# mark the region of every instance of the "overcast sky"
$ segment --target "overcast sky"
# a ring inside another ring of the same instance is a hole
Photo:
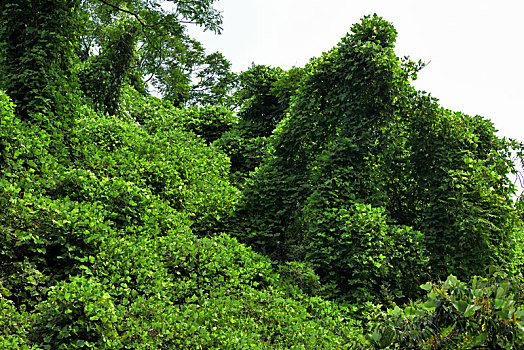
[[[396,51],[399,57],[407,55],[416,60],[420,59],[430,63],[419,75],[419,79],[414,83],[417,88],[431,93],[444,107],[472,115],[481,115],[492,120],[501,135],[524,141],[524,30],[523,25],[524,1],[518,0],[477,1],[461,0],[448,1],[396,0],[219,0],[214,7],[223,12],[223,34],[218,36],[191,30],[192,35],[202,41],[208,52],[220,51],[232,62],[234,71],[246,70],[252,63],[276,66],[287,69],[293,66],[304,66],[309,60],[332,48],[364,15],[376,13],[393,23],[398,32]]]

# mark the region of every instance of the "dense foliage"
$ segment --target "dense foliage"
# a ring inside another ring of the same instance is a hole
[[[212,235],[216,221],[230,210],[236,191],[229,184],[225,156],[193,134],[177,128],[163,128],[160,123],[154,133],[114,117],[100,116],[88,108],[70,132],[76,139],[73,164],[61,163],[48,154],[42,143],[46,133],[39,133],[38,147],[30,144],[37,132],[26,122],[16,122],[9,99],[3,93],[2,120],[3,169],[0,218],[1,240],[0,292],[2,303],[4,346],[55,348],[85,347],[90,348],[190,348],[257,347],[264,343],[280,348],[329,346],[332,342],[347,343],[353,326],[337,305],[305,294],[280,277],[268,259],[253,252],[227,235]],[[32,159],[43,157],[43,164],[35,164]],[[197,238],[191,231],[210,237]],[[19,329],[19,321],[26,327]]]
[[[366,336],[365,348],[394,349],[419,348],[428,349],[469,349],[474,348],[497,349],[513,349],[521,347],[524,339],[524,314],[522,281],[501,272],[497,272],[488,278],[474,276],[469,284],[462,282],[452,275],[437,285],[428,282],[420,287],[428,292],[424,298],[403,308],[395,307],[377,316],[375,329]]]
[[[325,283],[334,284],[334,293],[351,302],[399,300],[418,295],[417,285],[427,279],[445,278],[450,273],[466,278],[485,272],[486,265],[510,265],[516,248],[514,243],[521,226],[511,199],[513,187],[506,176],[512,169],[508,156],[512,144],[496,137],[491,123],[479,117],[473,118],[441,109],[433,99],[412,89],[410,80],[420,65],[399,59],[393,52],[396,30],[387,22],[377,17],[367,17],[335,48],[314,61],[306,68],[308,72],[292,100],[288,115],[278,126],[272,144],[272,154],[254,175],[244,192],[231,227],[242,240],[280,261],[297,260],[311,263]]]
[[[294,68],[286,72],[280,69],[261,65],[254,65],[249,69],[238,76],[237,90],[232,99],[234,104],[239,106],[238,117],[238,122],[216,142],[216,145],[230,157],[232,178],[235,183],[241,187],[251,172],[255,170],[269,154],[269,138],[276,126],[284,117],[289,107],[291,99],[299,85],[303,74],[303,69]]]
[[[257,65],[238,75],[229,71],[229,62],[219,53],[207,55],[201,45],[186,34],[185,25],[195,24],[219,33],[221,18],[210,0],[160,2],[152,0],[6,1],[0,7],[0,326],[0,349],[193,349],[500,348],[524,347],[521,232],[522,202],[512,203],[513,188],[506,175],[512,171],[511,151],[522,152],[517,143],[498,138],[490,121],[444,110],[433,99],[409,86],[424,64],[400,59],[394,54],[395,28],[378,16],[365,17],[339,45],[304,67],[287,70]],[[155,98],[148,90],[148,78],[164,96]]]

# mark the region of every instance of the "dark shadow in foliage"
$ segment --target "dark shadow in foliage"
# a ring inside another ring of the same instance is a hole
[[[251,172],[262,163],[269,153],[268,140],[276,126],[284,117],[290,105],[292,98],[304,75],[304,70],[300,68],[293,68],[288,71],[261,65],[253,65],[250,69],[240,74],[238,91],[234,95],[235,104],[239,105],[238,122],[216,142],[217,146],[227,154],[231,160],[231,167],[232,181],[241,187]]]

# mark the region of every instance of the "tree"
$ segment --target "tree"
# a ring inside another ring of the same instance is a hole
[[[120,95],[124,82],[132,75],[132,66],[137,62],[135,49],[137,28],[135,23],[128,21],[121,21],[123,22],[110,26],[111,30],[108,34],[108,39],[106,44],[101,49],[99,54],[88,58],[83,64],[79,76],[81,87],[84,93],[91,98],[92,102],[97,109],[108,114],[115,114],[118,112]]]
[[[249,129],[253,136],[269,136],[272,132],[278,123],[284,116],[284,111],[289,106],[280,104],[279,100],[274,91],[274,85],[284,73],[283,69],[260,65],[253,65],[250,69],[242,73],[239,77],[240,84],[239,89],[235,96],[236,102],[240,107],[239,115],[242,121],[246,123],[245,127]]]
[[[242,184],[252,170],[258,167],[268,153],[268,139],[277,125],[284,117],[291,103],[291,99],[301,82],[304,72],[303,68],[295,68],[285,71],[277,67],[272,67],[261,65],[253,65],[251,68],[239,75],[237,89],[232,99],[233,104],[237,106],[239,122],[216,143],[231,159],[231,170],[234,181],[238,184]]]
[[[132,50],[134,58],[126,71],[128,75],[143,77],[147,83],[151,82],[155,89],[178,106],[186,104],[208,104],[221,103],[230,89],[235,79],[230,70],[230,63],[219,53],[206,54],[201,44],[188,36],[185,30],[187,25],[196,25],[220,34],[222,19],[220,13],[213,8],[214,0],[180,1],[152,1],[138,0],[130,1],[89,0],[83,3],[86,30],[81,35],[82,47],[80,55],[85,59],[97,56],[96,51],[100,47],[100,53],[104,55],[104,48],[114,41],[115,32],[126,32],[121,23],[127,23],[127,33],[133,33],[133,43],[127,47]],[[110,61],[125,61],[119,56]],[[198,80],[194,84],[193,79]]]
[[[236,86],[238,82],[237,75],[231,71],[231,64],[219,51],[211,54],[203,56],[199,65],[191,73],[197,81],[192,86],[189,92],[189,103],[193,104],[208,105],[221,105],[226,106],[230,104],[231,97],[230,94]]]
[[[214,0],[170,1],[170,10],[164,10],[166,2],[139,0],[77,0],[71,1],[59,0],[5,1],[1,9],[0,49],[2,53],[0,60],[0,85],[13,99],[21,116],[26,119],[38,112],[63,114],[63,107],[69,105],[66,100],[77,94],[78,81],[84,93],[101,110],[108,113],[116,113],[122,84],[127,81],[145,93],[143,77],[153,81],[156,87],[170,97],[178,104],[184,104],[191,99],[195,103],[214,103],[224,98],[234,78],[229,71],[230,63],[219,54],[206,55],[201,44],[188,37],[184,30],[187,25],[195,25],[220,33],[221,14],[212,7]],[[193,87],[190,80],[194,73],[201,80]],[[79,78],[73,71],[80,71]]]
[[[336,282],[335,290],[343,298],[386,299],[389,292],[395,297],[416,295],[417,289],[401,290],[402,280],[422,281],[428,272],[435,280],[454,272],[463,279],[482,272],[488,264],[502,265],[511,261],[514,238],[520,226],[511,203],[512,187],[505,175],[512,169],[507,156],[511,145],[495,136],[492,124],[479,117],[473,118],[444,110],[431,98],[414,90],[409,83],[422,65],[399,59],[394,52],[396,32],[392,25],[377,16],[364,18],[339,45],[306,67],[307,73],[294,97],[287,115],[274,132],[271,155],[253,175],[245,190],[233,225],[242,240],[278,260],[304,260],[313,263],[325,283]],[[402,248],[401,252],[390,250],[391,242]],[[371,294],[353,292],[362,289]],[[427,254],[430,266],[425,266]]]
[[[76,14],[79,10],[80,0],[40,0],[34,1],[23,0],[19,1],[4,1],[0,9],[0,70],[1,74],[0,85],[14,101],[17,106],[17,113],[24,119],[32,118],[35,114],[40,112],[46,114],[63,112],[68,96],[74,88],[74,80],[72,76],[74,40],[72,39],[77,31],[78,20]]]

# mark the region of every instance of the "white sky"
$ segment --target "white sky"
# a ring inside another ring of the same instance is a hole
[[[223,13],[224,22],[222,36],[191,30],[191,34],[201,41],[209,52],[220,51],[232,62],[234,71],[246,70],[252,63],[276,66],[287,69],[293,66],[304,66],[311,57],[317,57],[337,44],[356,22],[365,15],[376,13],[393,23],[398,32],[396,52],[399,57],[407,55],[416,60],[431,61],[429,65],[421,71],[415,85],[418,89],[430,92],[444,107],[472,115],[481,115],[492,120],[501,135],[524,141],[524,38],[524,1],[520,0],[453,0],[428,1],[420,0],[218,0],[215,7]]]

